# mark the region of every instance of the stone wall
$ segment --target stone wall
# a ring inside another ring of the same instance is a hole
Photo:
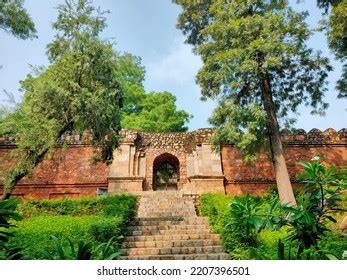
[[[144,191],[152,189],[153,165],[156,158],[166,153],[177,158],[179,162],[179,183],[178,188],[192,194],[208,191],[224,191],[229,194],[263,193],[275,182],[272,164],[266,153],[259,154],[258,158],[250,167],[242,159],[242,153],[232,145],[222,145],[221,155],[213,153],[209,140],[213,132],[213,129],[200,129],[194,132],[182,133],[146,133],[129,130],[121,132],[121,144],[119,149],[115,150],[113,163],[109,166],[103,163],[91,164],[93,149],[88,143],[90,138],[89,134],[80,135],[68,135],[63,138],[69,145],[69,149],[56,148],[51,159],[47,158],[36,167],[31,177],[22,179],[14,189],[14,195],[28,197],[54,198],[67,195],[74,197],[89,195],[96,195],[98,190],[108,188],[109,192]],[[294,176],[301,170],[298,162],[302,160],[308,160],[319,154],[323,154],[325,162],[339,166],[347,164],[347,130],[343,129],[338,132],[332,129],[328,129],[323,132],[314,129],[307,133],[302,130],[292,133],[284,130],[282,134],[288,168],[293,181],[296,185]],[[4,171],[9,168],[15,160],[15,154],[16,146],[7,139],[0,139],[0,188]]]
[[[14,195],[22,197],[45,198],[56,198],[66,196],[72,197],[89,196],[96,196],[98,188],[107,189],[108,185],[107,178],[109,170],[108,166],[103,163],[92,164],[91,160],[93,153],[93,147],[86,145],[71,145],[68,149],[64,150],[60,148],[55,149],[51,159],[47,158],[36,167],[30,178],[26,177],[21,180],[14,189]],[[15,162],[15,146],[11,145],[0,145],[0,170],[3,174],[5,170],[9,168]],[[0,194],[2,190],[2,183],[0,179]]]

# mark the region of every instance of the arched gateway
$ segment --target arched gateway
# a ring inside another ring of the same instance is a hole
[[[108,186],[108,193],[126,192],[137,193],[145,191],[168,190],[180,190],[190,194],[197,194],[210,191],[215,192],[225,192],[224,185],[224,176],[222,170],[221,156],[212,150],[209,139],[212,133],[212,129],[201,129],[194,132],[182,133],[151,133],[139,132],[132,130],[123,130],[121,134],[121,144],[119,148],[114,151],[114,159],[109,169]]]
[[[153,190],[177,190],[179,181],[179,160],[173,155],[168,153],[164,153],[155,158],[153,165]]]

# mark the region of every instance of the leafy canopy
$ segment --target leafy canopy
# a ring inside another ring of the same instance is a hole
[[[146,93],[142,90],[137,92],[135,91],[125,97],[125,105],[124,112],[122,116],[122,127],[143,131],[154,132],[172,132],[187,131],[187,127],[186,124],[191,117],[186,111],[177,109],[175,104],[176,100],[175,96],[168,92],[154,92]]]
[[[130,75],[130,74],[138,80],[125,81],[124,91],[124,95],[121,126],[124,128],[133,129],[140,131],[155,132],[170,132],[187,131],[187,125],[191,117],[185,110],[178,110],[175,104],[176,100],[175,96],[168,92],[154,92],[146,93],[143,84],[145,76],[145,69],[140,66],[140,60],[137,61],[138,67],[133,67],[133,57],[130,55],[125,55],[121,57],[122,63],[122,70],[125,76]]]
[[[107,161],[112,159],[112,153],[118,142],[117,134],[120,129],[120,122],[122,101],[125,91],[129,84],[140,82],[142,78],[138,76],[139,60],[131,55],[121,55],[113,50],[113,44],[99,36],[106,24],[105,19],[102,12],[92,6],[90,1],[84,0],[67,0],[64,5],[58,7],[59,17],[52,27],[58,32],[52,43],[47,46],[47,54],[50,59],[51,63],[48,67],[38,67],[21,82],[21,88],[24,93],[22,102],[18,110],[8,116],[0,125],[0,131],[12,137],[18,145],[17,156],[18,160],[14,169],[10,172],[5,184],[6,188],[10,190],[20,178],[29,174],[47,152],[51,151],[63,134],[73,131],[82,132],[87,130],[91,132],[97,158]]]
[[[347,36],[347,23],[346,19],[347,13],[347,1],[341,0],[327,0],[323,1],[318,1],[319,7],[324,8],[326,13],[328,12],[330,6],[331,6],[329,18],[325,23],[327,33],[328,43],[330,49],[335,55],[335,57],[343,63],[342,74],[341,78],[337,81],[337,89],[339,93],[338,97],[342,98],[347,96]]]
[[[324,94],[327,88],[327,72],[331,70],[327,59],[306,46],[305,42],[309,37],[311,33],[305,21],[307,13],[299,13],[292,10],[285,1],[276,1],[252,0],[248,1],[238,0],[195,1],[175,0],[184,9],[179,17],[178,26],[187,37],[187,42],[193,44],[195,53],[201,56],[203,64],[197,75],[197,81],[201,88],[203,98],[218,98],[220,102],[211,119],[211,123],[218,127],[215,142],[240,142],[239,147],[247,151],[250,157],[254,157],[255,146],[263,143],[259,138],[267,129],[264,119],[265,113],[261,82],[265,78],[270,82],[271,97],[275,106],[276,117],[281,119],[285,124],[291,121],[288,117],[290,112],[297,113],[300,104],[313,107],[312,113],[322,114],[328,105],[323,101]],[[235,109],[237,113],[231,113]]]
[[[13,35],[18,38],[21,39],[35,38],[36,31],[35,26],[32,20],[23,6],[24,0],[0,0],[0,28],[6,32]]]

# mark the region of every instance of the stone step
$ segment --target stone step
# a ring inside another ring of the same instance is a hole
[[[141,241],[129,242],[127,241],[122,243],[122,248],[164,248],[183,247],[193,247],[214,246],[218,246],[220,245],[219,240],[205,239],[196,240],[190,239],[192,240],[180,240],[158,241]]]
[[[188,205],[182,205],[180,204],[179,206],[175,205],[165,205],[151,204],[147,204],[149,205],[144,205],[139,207],[139,209],[145,210],[160,209],[162,210],[167,209],[178,209],[182,210],[187,209],[193,209],[194,207],[194,205],[186,204]]]
[[[160,224],[158,225],[146,225],[130,226],[128,227],[128,231],[143,231],[162,230],[188,230],[192,229],[203,230],[209,230],[209,225],[207,224],[182,224],[172,225]]]
[[[230,260],[230,256],[228,254],[224,253],[220,253],[216,254],[190,254],[170,255],[152,255],[132,256],[123,256],[119,258],[122,260]]]
[[[162,217],[171,216],[180,216],[178,215],[185,216],[194,216],[196,215],[195,211],[187,212],[178,212],[174,211],[170,212],[154,212],[142,211],[138,211],[137,215],[139,216],[137,217]]]
[[[152,235],[170,235],[172,236],[186,234],[207,234],[211,232],[207,229],[201,230],[203,229],[184,229],[182,230],[146,230],[130,231],[126,234],[129,236],[133,236]]]
[[[220,237],[219,234],[215,234],[208,232],[210,233],[200,234],[202,233],[196,234],[184,234],[172,236],[168,235],[157,235],[129,236],[125,236],[124,242],[128,242],[147,241],[167,241],[171,240],[176,241],[183,240],[187,240],[208,239],[220,241]]]
[[[149,248],[133,248],[121,249],[120,251],[121,255],[125,256],[158,255],[168,255],[173,254],[171,255],[188,254],[209,254],[223,253],[224,251],[222,246],[201,246],[199,247],[175,247],[153,248],[155,247]]]
[[[220,236],[210,232],[208,220],[207,218],[197,216],[193,198],[189,196],[183,196],[182,192],[178,191],[164,191],[160,192],[149,192],[142,195],[139,201],[136,218],[134,218],[127,230],[127,235],[125,236],[121,251],[121,259],[136,259],[140,260],[145,259],[168,259],[166,260],[185,259],[229,259],[229,255],[223,252],[223,248],[220,244]]]
[[[177,225],[181,224],[183,225],[187,225],[192,224],[190,225],[208,224],[208,219],[204,217],[194,217],[182,218],[180,217],[172,219],[164,217],[163,218],[162,220],[160,216],[159,219],[153,219],[153,217],[148,217],[150,218],[136,218],[128,224],[131,226],[143,226],[164,225]]]

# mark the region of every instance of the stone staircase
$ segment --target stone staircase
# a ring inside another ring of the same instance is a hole
[[[128,229],[128,233],[122,245],[121,254],[121,259],[126,260],[210,260],[222,260],[229,259],[229,255],[224,252],[219,239],[219,235],[210,232],[207,218],[197,216],[192,198],[188,196],[184,196],[180,191],[157,191],[141,195],[138,209],[137,216]]]

